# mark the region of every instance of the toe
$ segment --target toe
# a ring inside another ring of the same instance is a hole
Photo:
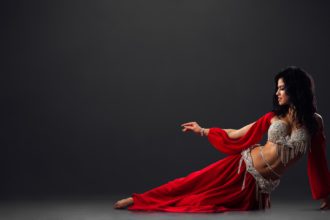
[[[112,206],[115,208],[119,208],[119,202],[117,202]]]

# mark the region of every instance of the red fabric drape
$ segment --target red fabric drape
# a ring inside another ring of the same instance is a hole
[[[244,162],[239,173],[238,172],[239,162],[242,156],[237,154],[228,156],[211,164],[204,168],[193,172],[186,176],[174,179],[164,184],[147,191],[141,194],[135,193],[131,194],[135,203],[127,209],[131,211],[154,211],[177,212],[184,212],[199,213],[204,212],[208,213],[213,212],[238,211],[245,211],[259,209],[259,201],[257,201],[256,194],[255,180],[253,176],[248,173],[244,179],[246,166]],[[245,189],[242,191],[242,184],[245,179]]]
[[[235,139],[231,139],[223,129],[219,128],[210,128],[208,136],[209,141],[215,148],[223,153],[228,154],[240,154],[244,150],[257,143],[260,142],[264,134],[268,129],[270,125],[270,120],[275,114],[272,112],[268,112],[263,116],[256,121],[243,137]]]
[[[226,158],[220,160],[200,170],[194,172],[184,177],[175,179],[141,194],[133,193],[134,204],[128,210],[153,211],[182,212],[217,212],[239,210],[249,210],[258,208],[258,203],[255,196],[256,190],[254,177],[248,172],[245,179],[245,165],[243,162],[241,172],[238,172],[239,162],[241,158],[240,152],[261,141],[262,137],[268,130],[271,118],[275,115],[273,112],[268,112],[255,122],[243,137],[232,140],[222,128],[211,128],[208,137],[209,141],[215,148],[224,153],[229,154]],[[313,199],[324,198],[330,194],[330,174],[327,165],[324,132],[321,130],[313,136],[311,150],[308,154],[308,175]],[[244,178],[246,186],[242,191],[242,185]]]
[[[319,199],[326,198],[330,193],[330,173],[328,169],[326,155],[326,139],[323,130],[319,130],[312,138],[312,144],[310,152],[308,153],[307,168],[312,195],[313,199]]]
[[[308,155],[307,171],[311,190],[313,199],[319,199],[327,197],[330,193],[330,173],[327,166],[326,151],[326,141],[323,130],[319,130],[312,138],[311,143],[311,150]],[[208,139],[213,146],[218,150],[223,153],[228,154],[238,154],[252,145],[258,143],[262,138],[265,132],[267,132],[270,125],[270,120],[275,114],[272,112],[268,112],[256,121],[243,137],[236,139],[231,139],[223,129],[219,128],[210,128]]]

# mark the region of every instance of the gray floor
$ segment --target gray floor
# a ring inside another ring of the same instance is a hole
[[[329,215],[330,211],[323,211],[317,210],[320,204],[318,201],[308,200],[301,201],[287,200],[284,201],[276,199],[272,199],[272,209],[265,211],[235,212],[217,213],[176,213],[154,212],[134,212],[126,210],[118,210],[112,208],[113,202],[122,197],[115,196],[113,197],[104,199],[82,199],[68,200],[58,199],[48,200],[0,201],[0,219],[3,220],[7,219],[14,220],[22,219],[26,220],[30,219],[37,220],[46,220],[59,219],[64,220],[68,219],[73,220],[93,220],[128,220],[132,219],[137,220],[160,219],[158,220],[179,219],[185,220],[190,219],[243,219],[279,219],[283,220],[290,219],[311,219],[315,220],[322,219],[329,219]]]

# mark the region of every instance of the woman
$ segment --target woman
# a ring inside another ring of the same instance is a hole
[[[130,210],[179,212],[222,212],[226,211],[263,209],[270,208],[270,194],[277,187],[284,172],[306,153],[308,154],[308,175],[313,198],[322,200],[320,209],[330,209],[330,203],[329,197],[330,191],[330,174],[327,167],[323,121],[321,116],[316,112],[313,81],[310,75],[299,68],[289,67],[275,75],[275,92],[273,98],[273,111],[267,113],[256,121],[245,126],[240,129],[202,128],[195,121],[182,124],[183,132],[191,131],[202,136],[207,136],[209,141],[215,148],[229,156],[187,176],[175,179],[167,183],[141,194],[133,193],[131,197],[118,201],[113,208],[126,208]],[[266,132],[268,132],[268,139],[264,146],[258,144]]]

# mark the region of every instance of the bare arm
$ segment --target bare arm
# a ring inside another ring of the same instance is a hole
[[[232,129],[228,129],[228,132],[227,129],[224,129],[227,133],[230,138],[234,139],[239,138],[245,135],[250,128],[252,127],[255,122],[251,123],[241,128],[236,130]]]
[[[229,137],[229,134],[233,134],[231,133],[236,132],[238,131],[235,129],[224,129],[223,128],[224,132],[225,130]],[[205,136],[208,136],[209,130],[209,128],[204,128],[204,131],[203,132]]]
[[[256,122],[253,122],[239,129],[222,129],[227,132],[228,136],[233,139],[235,139],[244,136],[247,132],[253,125]],[[184,132],[190,130],[195,132],[196,133],[201,134],[201,131],[203,131],[203,135],[207,136],[209,132],[209,128],[204,128],[204,130],[195,122],[191,122],[180,125],[184,127],[183,130]]]
[[[234,139],[239,138],[245,135],[250,128],[252,127],[255,122],[251,123],[239,129],[223,129],[228,135],[230,138]],[[209,132],[209,130],[210,129],[206,128],[204,130],[204,135],[207,136]]]

